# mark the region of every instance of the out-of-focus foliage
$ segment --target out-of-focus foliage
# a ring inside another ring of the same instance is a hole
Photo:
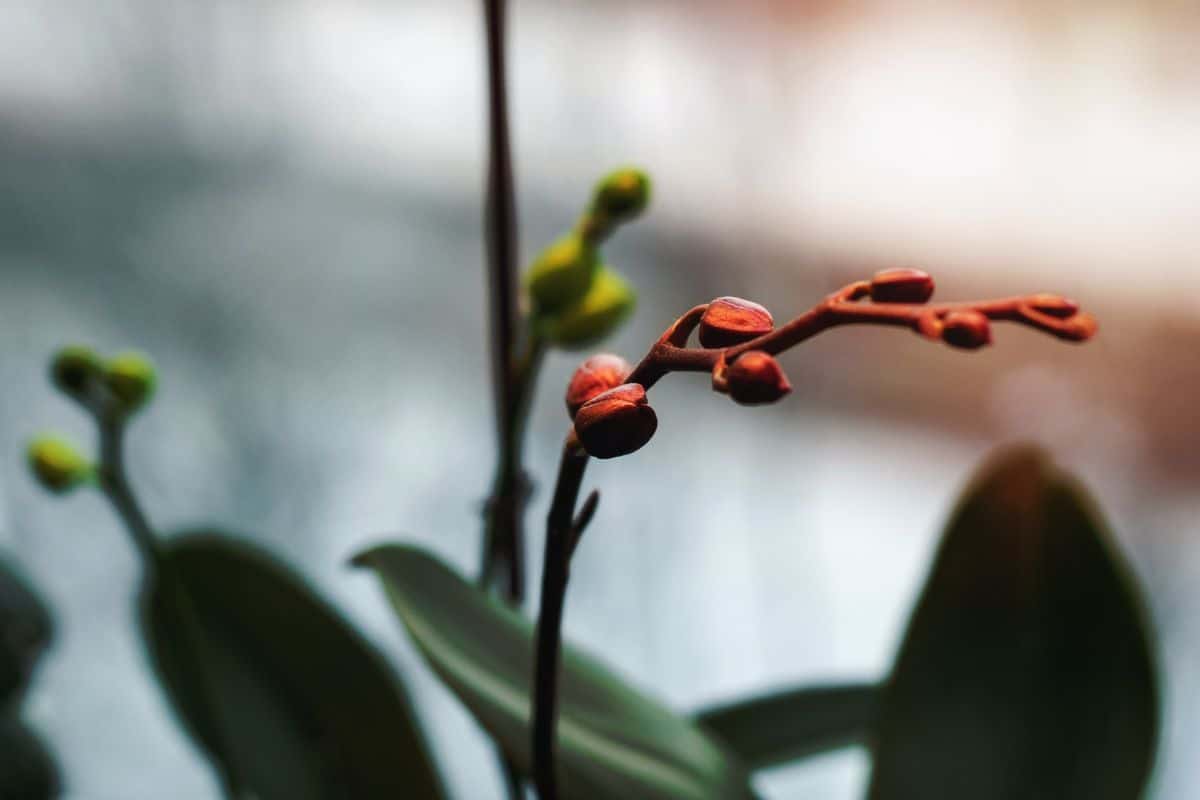
[[[56,764],[40,740],[20,719],[20,706],[35,666],[51,639],[53,627],[50,614],[28,583],[4,561],[0,559],[0,798],[19,800],[48,800],[59,795],[60,781]]]
[[[953,515],[883,695],[869,796],[873,800],[935,800],[1041,798],[1057,800],[1133,800],[1141,795],[1153,762],[1157,737],[1159,691],[1142,599],[1132,575],[1086,492],[1035,449],[1023,448],[1003,452],[982,468]]]
[[[628,686],[602,663],[569,646],[563,654],[558,731],[558,764],[563,796],[579,800],[661,800],[741,798],[752,797],[745,771],[735,756],[695,724]],[[426,552],[410,546],[387,545],[362,553],[355,562],[373,568],[381,577],[394,609],[427,661],[523,772],[530,771],[530,682],[533,669],[533,628],[527,619],[475,588]]]
[[[749,767],[757,769],[773,766],[849,745],[866,741],[872,729],[879,701],[879,688],[872,684],[812,687],[774,693],[703,710],[696,715],[696,720],[730,746]]]
[[[326,800],[348,798],[420,797],[435,800],[445,795],[405,692],[379,654],[291,571],[260,550],[216,533],[191,533],[167,540],[143,591],[144,627],[149,651],[178,712],[216,764],[227,786],[265,800]]]

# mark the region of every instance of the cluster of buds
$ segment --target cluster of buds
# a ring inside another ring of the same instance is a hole
[[[849,324],[875,324],[907,327],[923,336],[959,349],[976,350],[992,343],[991,322],[995,320],[1017,322],[1068,341],[1081,342],[1093,337],[1098,325],[1072,301],[1056,295],[1043,294],[970,303],[927,305],[935,289],[930,275],[917,269],[892,269],[877,273],[870,281],[855,282],[829,296],[813,308],[776,329],[770,311],[755,302],[724,296],[690,310],[669,327],[634,370],[617,355],[592,356],[579,367],[568,386],[567,403],[577,439],[588,454],[601,459],[630,454],[645,445],[657,429],[657,417],[646,401],[646,391],[662,376],[673,371],[711,371],[713,388],[742,405],[772,404],[791,392],[791,384],[774,356],[828,328]],[[687,340],[697,328],[700,348],[687,347]]]
[[[657,430],[657,416],[647,402],[645,389],[641,384],[625,382],[632,370],[626,359],[610,354],[600,354],[587,359],[576,370],[565,393],[568,413],[574,422],[576,434],[589,454],[604,459],[627,454],[645,445]]]
[[[51,364],[51,381],[62,393],[90,411],[102,425],[119,422],[143,407],[154,393],[156,378],[154,367],[148,359],[138,353],[126,352],[104,361],[87,347],[71,346],[59,350]],[[33,475],[46,489],[62,493],[95,479],[96,465],[81,455],[72,444],[56,436],[46,435],[33,439],[27,450],[27,459]]]
[[[153,394],[157,382],[153,366],[145,356],[135,352],[124,352],[104,361],[88,347],[71,346],[60,349],[51,363],[51,378],[55,386],[67,396],[101,416],[128,415],[143,407]]]
[[[586,347],[611,333],[633,310],[636,296],[632,288],[617,272],[602,263],[600,245],[618,226],[639,216],[650,202],[650,181],[643,171],[625,167],[611,173],[598,183],[589,206],[579,219],[572,231],[561,237],[541,252],[524,277],[524,284],[539,335],[557,346],[572,349]]]

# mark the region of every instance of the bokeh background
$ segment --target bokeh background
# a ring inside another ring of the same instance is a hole
[[[566,632],[680,710],[795,683],[882,677],[954,495],[984,453],[1016,438],[1041,441],[1095,489],[1149,594],[1166,684],[1165,723],[1153,797],[1184,800],[1200,785],[1200,494],[1200,431],[1194,399],[1200,389],[1200,6],[1183,0],[775,1],[518,0],[512,10],[512,93],[524,260],[574,220],[599,173],[630,161],[653,172],[657,191],[649,216],[621,232],[606,254],[640,288],[640,310],[608,347],[634,359],[678,312],[722,293],[760,299],[783,319],[838,285],[888,266],[919,265],[935,274],[944,299],[1050,290],[1075,297],[1102,320],[1100,338],[1081,349],[1006,325],[989,351],[965,355],[892,330],[838,330],[785,357],[796,393],[774,408],[741,409],[709,391],[704,376],[673,376],[654,392],[662,426],[651,448],[588,472],[606,495],[574,569]],[[47,427],[85,439],[89,424],[44,379],[48,354],[68,341],[148,351],[161,367],[161,394],[131,432],[131,471],[152,517],[165,531],[212,522],[261,542],[308,576],[387,652],[413,690],[457,797],[496,798],[500,784],[489,746],[468,716],[419,663],[371,579],[345,566],[350,553],[387,537],[423,542],[469,573],[477,568],[479,515],[493,459],[482,270],[483,78],[479,4],[464,0],[7,0],[0,15],[0,547],[40,585],[59,621],[56,643],[40,669],[27,715],[60,756],[70,797],[82,800],[204,800],[216,794],[207,766],[179,731],[149,673],[132,618],[139,569],[122,529],[94,493],[52,500],[24,473],[24,440]],[[766,797],[856,798],[866,784],[867,755],[850,750],[761,776]],[[539,486],[529,518],[536,534],[565,424],[560,395],[577,357],[554,354],[535,402],[529,461]]]

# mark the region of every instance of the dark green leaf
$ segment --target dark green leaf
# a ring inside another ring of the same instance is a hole
[[[229,785],[251,791],[260,800],[315,800],[401,797],[440,798],[445,797],[406,694],[378,653],[298,577],[264,552],[227,537],[211,534],[189,534],[166,542],[158,569],[143,593],[144,625],[149,651],[178,711]]]
[[[974,481],[953,516],[907,632],[882,703],[869,798],[876,800],[993,800],[1132,800],[1140,796],[1151,768],[1157,738],[1158,694],[1151,640],[1136,583],[1087,495],[1035,449],[1018,449],[994,458]]]
[[[49,642],[52,634],[52,622],[48,611],[26,580],[11,566],[0,559],[0,708],[11,707],[21,695],[29,679],[36,661]]]
[[[58,796],[60,792],[60,779],[55,763],[39,739],[17,717],[7,716],[0,717],[0,798],[7,800],[49,800]]]
[[[632,689],[599,662],[568,646],[564,651],[558,732],[560,777],[563,795],[574,800],[653,800],[740,798],[751,796],[745,771],[732,755],[694,724]],[[530,769],[530,691],[533,645],[533,627],[523,616],[476,589],[424,550],[392,544],[361,554],[355,562],[374,568],[382,578],[393,607],[431,666],[526,775]]]
[[[780,692],[703,710],[696,715],[696,720],[730,746],[748,766],[755,769],[773,766],[822,752],[865,741],[873,724],[879,697],[879,688],[873,684],[806,688]]]

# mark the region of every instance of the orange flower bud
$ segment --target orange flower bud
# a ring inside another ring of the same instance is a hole
[[[657,428],[657,416],[647,402],[645,390],[642,385],[634,383],[620,385],[599,394],[582,405],[576,414],[574,430],[585,450],[594,458],[607,459],[629,454],[641,448],[651,439]]]
[[[1030,298],[1029,306],[1034,309],[1048,315],[1064,319],[1074,316],[1079,310],[1079,305],[1075,301],[1052,294],[1039,294]]]
[[[957,310],[947,313],[943,320],[942,339],[950,346],[965,349],[977,349],[991,343],[991,333],[989,319],[980,312],[972,310]]]
[[[599,394],[622,384],[632,370],[628,362],[619,356],[611,354],[599,354],[586,359],[576,370],[568,386],[565,399],[570,418],[574,419],[581,406]]]
[[[1086,341],[1096,334],[1098,327],[1096,319],[1088,313],[1082,312],[1069,317],[1065,322],[1065,330],[1069,338],[1075,341]]]
[[[884,303],[924,303],[933,295],[934,283],[932,277],[925,271],[909,268],[886,269],[876,273],[870,284],[870,296],[873,301]]]
[[[708,348],[721,348],[728,347],[746,342],[772,331],[774,326],[772,316],[766,308],[756,303],[736,297],[720,297],[711,302],[702,317],[699,326],[699,340],[702,346]]]
[[[752,350],[743,354],[728,367],[725,376],[727,390],[734,401],[744,405],[753,405],[773,403],[780,399],[791,391],[791,387],[784,372],[775,358],[763,351]]]

